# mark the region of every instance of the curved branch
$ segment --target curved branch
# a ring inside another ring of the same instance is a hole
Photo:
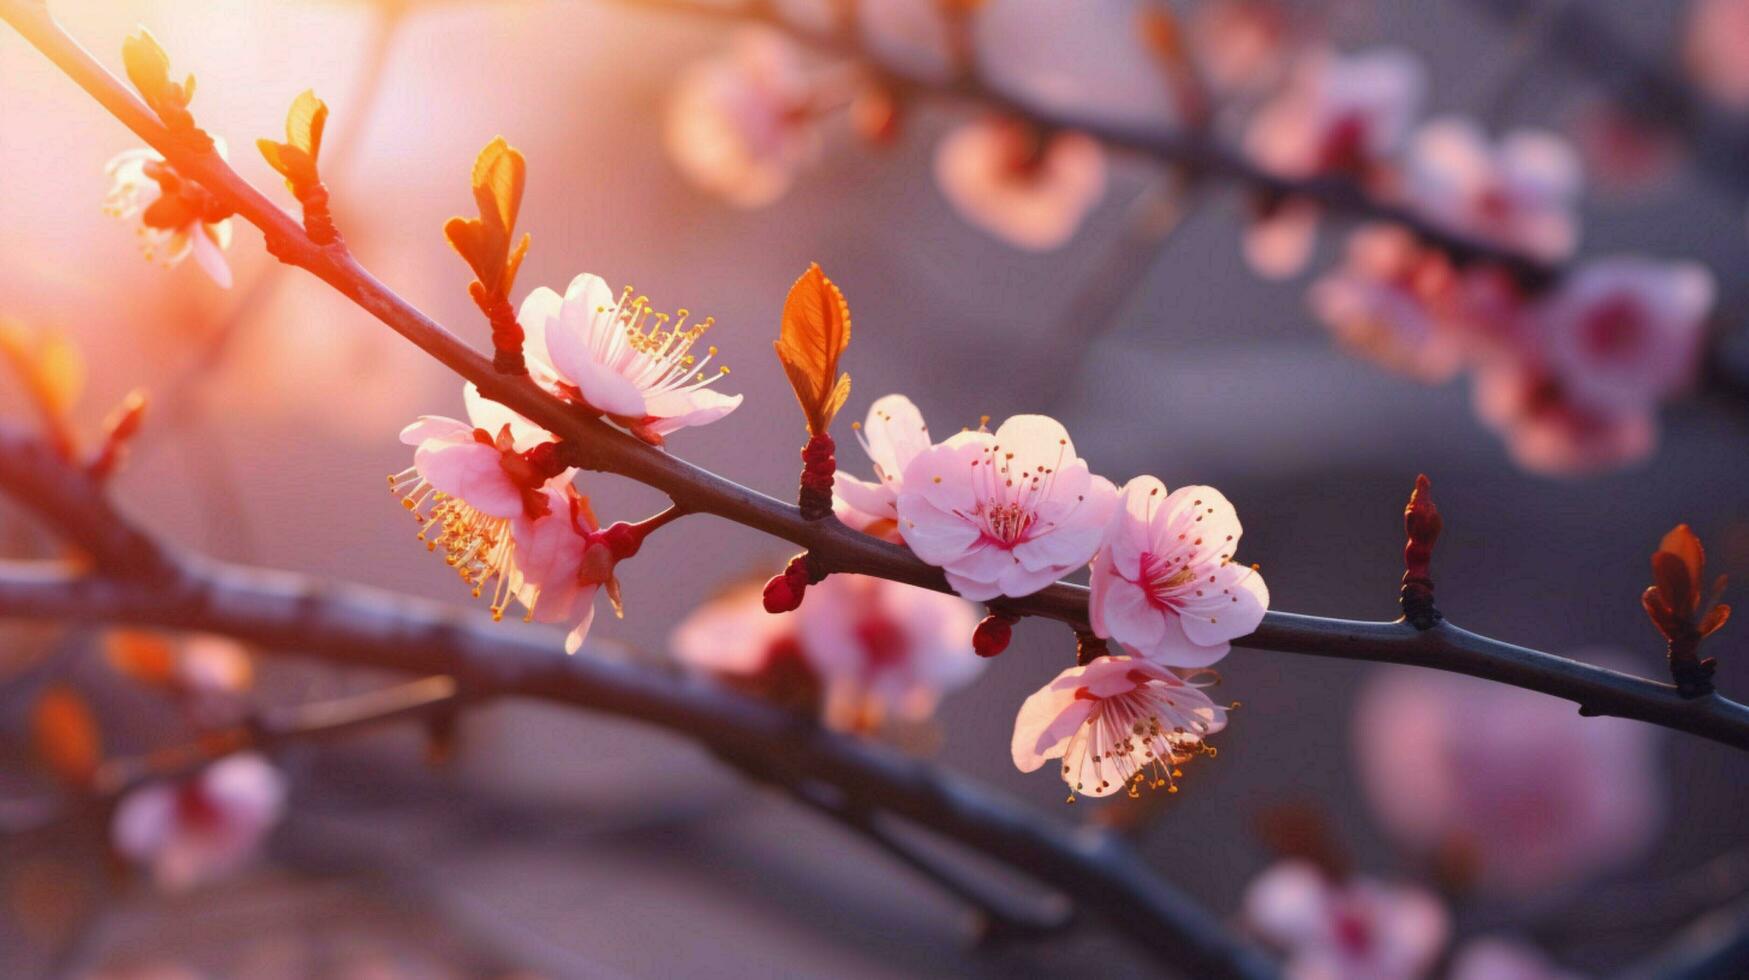
[[[831,785],[858,807],[893,813],[1024,872],[1073,898],[1090,915],[1195,976],[1270,977],[1276,972],[1269,961],[1169,884],[1153,876],[1139,856],[1108,834],[1082,831],[1040,818],[1003,796],[882,747],[832,733],[769,705],[698,682],[587,656],[566,656],[556,635],[541,629],[509,629],[434,603],[355,586],[339,586],[303,576],[190,559],[174,582],[164,584],[108,580],[41,563],[0,563],[0,617],[96,620],[223,633],[262,647],[347,665],[456,677],[462,697],[519,696],[564,703],[668,729],[729,755],[782,761],[783,771]]]

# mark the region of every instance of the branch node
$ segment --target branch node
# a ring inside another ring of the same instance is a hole
[[[1106,640],[1087,630],[1076,630],[1077,650],[1077,665],[1086,666],[1101,657],[1107,656],[1110,652]]]

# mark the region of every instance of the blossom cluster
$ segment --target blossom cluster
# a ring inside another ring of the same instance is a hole
[[[1308,305],[1346,349],[1427,382],[1443,382],[1468,369],[1477,417],[1500,434],[1515,462],[1537,473],[1580,474],[1628,465],[1649,455],[1656,445],[1658,408],[1694,379],[1715,294],[1711,277],[1700,265],[1629,255],[1596,257],[1566,269],[1581,236],[1577,208],[1583,183],[1580,153],[1553,131],[1523,128],[1494,138],[1474,121],[1454,115],[1418,122],[1429,84],[1417,57],[1396,47],[1341,53],[1267,0],[1220,0],[1140,32],[1173,96],[1174,125],[1201,137],[1232,129],[1241,158],[1274,181],[1346,181],[1380,205],[1399,207],[1426,225],[1561,271],[1554,286],[1423,241],[1405,224],[1367,224],[1351,232],[1344,260],[1310,287]],[[847,103],[858,128],[870,139],[890,139],[900,111],[877,77],[811,64],[792,41],[770,30],[747,33],[682,74],[670,103],[667,145],[683,176],[742,207],[768,204],[819,158],[826,118]],[[990,114],[957,124],[935,145],[934,182],[955,213],[1019,249],[1050,250],[1068,243],[1107,192],[1105,152],[1098,140],[1077,131],[1047,129],[1015,115]],[[922,78],[949,80],[970,49],[950,6],[925,0],[855,5],[859,36],[872,54]],[[1243,251],[1252,269],[1271,279],[1299,275],[1312,259],[1324,205],[1284,189],[1256,195]],[[1698,4],[1688,54],[1693,73],[1731,105],[1741,83],[1729,67],[1733,30],[1704,31],[1702,25],[1735,25],[1745,5],[1736,0]],[[1591,161],[1608,175],[1608,156]]]
[[[415,449],[414,466],[389,478],[390,486],[421,524],[420,538],[430,550],[443,549],[447,562],[479,597],[489,592],[493,615],[501,617],[512,600],[524,607],[527,620],[572,624],[566,650],[578,650],[593,620],[595,594],[605,591],[617,615],[622,605],[614,566],[637,551],[645,534],[674,515],[603,528],[573,481],[577,469],[558,458],[558,438],[467,384],[463,392],[467,420],[427,415],[405,429],[400,439]],[[549,392],[654,444],[680,429],[716,421],[738,408],[742,396],[722,394],[711,387],[728,369],[705,373],[715,347],[701,358],[693,351],[713,322],[710,318],[688,325],[689,310],[661,314],[628,286],[616,296],[600,277],[584,273],[573,279],[563,296],[544,286],[526,296],[517,318],[526,334],[524,351],[532,378]]]
[[[1495,264],[1459,262],[1398,224],[1367,224],[1350,233],[1342,263],[1313,283],[1307,297],[1313,311],[1343,345],[1363,357],[1427,382],[1444,382],[1466,367],[1472,372],[1476,414],[1501,434],[1517,463],[1538,473],[1575,474],[1622,466],[1647,456],[1655,446],[1657,407],[1694,380],[1716,291],[1710,274],[1700,265],[1622,254],[1583,261],[1551,287],[1531,286]],[[1254,120],[1248,147],[1261,163],[1290,177],[1348,176],[1374,184],[1442,228],[1552,264],[1568,260],[1580,238],[1575,207],[1582,180],[1578,156],[1560,136],[1537,130],[1512,131],[1496,142],[1475,123],[1451,116],[1412,125],[1422,86],[1417,63],[1399,51],[1309,60],[1295,82]],[[1316,208],[1290,199],[1263,214],[1249,238],[1252,261],[1267,273],[1294,274],[1310,255]]]
[[[1414,880],[1385,880],[1351,869],[1344,849],[1319,823],[1304,821],[1276,842],[1284,856],[1250,881],[1241,906],[1245,926],[1284,955],[1283,973],[1292,980],[1356,976],[1410,980],[1437,974],[1470,980],[1503,977],[1562,980],[1575,976],[1530,944],[1495,930],[1464,936],[1447,900],[1480,894],[1519,899],[1570,893],[1577,884],[1620,869],[1645,853],[1658,834],[1665,797],[1654,729],[1618,719],[1580,719],[1557,700],[1463,676],[1385,667],[1364,686],[1353,717],[1354,754],[1364,797],[1385,835],[1408,861],[1435,874],[1445,896]],[[1607,662],[1620,658],[1606,654],[1585,659]]]
[[[1026,701],[1017,719],[1013,747],[1015,765],[1029,772],[1058,757],[1071,791],[1094,796],[1171,784],[1177,766],[1225,725],[1226,711],[1172,668],[1204,668],[1225,656],[1232,640],[1255,630],[1268,606],[1268,592],[1257,570],[1232,560],[1242,529],[1232,503],[1210,486],[1188,486],[1171,492],[1154,476],[1136,477],[1120,489],[1090,470],[1060,423],[1038,414],[1011,417],[992,433],[984,424],[933,443],[919,409],[901,394],[876,400],[857,432],[875,470],[872,482],[840,472],[835,477],[835,511],[847,524],[907,546],[922,559],[941,568],[953,589],[967,599],[990,602],[1030,595],[1084,567],[1091,566],[1090,625],[1095,636],[1116,643],[1121,651],[1068,669]]]

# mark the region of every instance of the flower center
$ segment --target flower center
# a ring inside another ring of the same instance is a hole
[[[1035,464],[1031,470],[1015,463],[1015,453],[1003,450],[1001,444],[993,444],[971,463],[973,470],[973,490],[978,502],[970,515],[959,513],[961,517],[981,526],[985,539],[1007,549],[1045,533],[1060,522],[1040,517],[1039,508],[1050,496],[1056,476],[1066,454],[1066,440],[1060,440],[1058,457],[1053,465]]]
[[[597,360],[629,379],[648,397],[703,388],[731,372],[724,366],[707,375],[704,369],[718,352],[714,346],[708,347],[702,360],[693,353],[694,344],[715,324],[710,316],[689,326],[690,311],[682,307],[672,315],[655,311],[643,294],[634,296],[633,289],[627,285],[614,309],[598,308],[596,313],[609,315],[610,329],[593,331],[590,347]]]
[[[1641,305],[1630,296],[1618,296],[1600,305],[1586,315],[1581,324],[1583,343],[1589,352],[1601,358],[1613,360],[1631,360],[1644,346],[1646,314]]]
[[[512,555],[511,520],[483,514],[463,500],[436,490],[411,468],[389,477],[390,492],[401,497],[402,506],[412,513],[420,528],[417,538],[425,543],[428,551],[444,550],[445,561],[470,586],[473,597],[482,597],[487,582],[495,582],[489,607],[494,620],[501,620],[509,598]],[[429,502],[429,511],[421,510]]]
[[[1141,790],[1165,788],[1170,794],[1178,791],[1175,780],[1183,775],[1178,766],[1200,751],[1212,755],[1214,751],[1201,743],[1207,727],[1199,722],[1169,725],[1161,720],[1161,707],[1176,708],[1169,689],[1143,680],[1135,690],[1101,699],[1086,695],[1097,703],[1090,717],[1077,732],[1064,755],[1063,774],[1072,779],[1076,769],[1082,769],[1082,780],[1073,782],[1069,802],[1074,802],[1074,792],[1106,789],[1116,782],[1127,783],[1126,792],[1132,798],[1139,797]],[[1091,788],[1085,784],[1087,766],[1096,782]]]
[[[1141,584],[1152,602],[1159,607],[1173,604],[1169,601],[1196,578],[1196,572],[1190,565],[1190,555],[1186,554],[1176,558],[1163,558],[1152,553],[1144,553],[1141,558]]]

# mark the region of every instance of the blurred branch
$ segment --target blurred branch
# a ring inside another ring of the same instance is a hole
[[[734,758],[761,759],[763,777],[789,786],[804,781],[832,786],[850,813],[888,812],[916,823],[1053,887],[1140,945],[1200,976],[1272,977],[1271,964],[1172,887],[1151,875],[1139,856],[1109,835],[1080,832],[1034,815],[1022,805],[891,750],[832,733],[774,707],[708,685],[591,657],[563,655],[558,637],[542,629],[513,630],[427,602],[356,586],[335,585],[296,575],[188,558],[178,576],[167,582],[129,582],[88,575],[51,563],[0,563],[0,616],[51,620],[71,617],[223,633],[265,648],[346,665],[452,676],[467,697],[522,696],[563,703],[664,727]]]
[[[1735,980],[1749,974],[1749,901],[1706,914],[1682,931],[1670,943],[1647,958],[1629,966],[1615,975],[1625,980]]]
[[[1053,911],[1033,907],[1043,902],[1026,903],[951,871],[884,827],[877,813],[866,804],[848,799],[843,793],[793,775],[786,777],[768,761],[718,751],[719,758],[756,780],[769,783],[786,790],[791,798],[845,826],[979,912],[982,938],[989,940],[1039,937],[1069,929],[1075,922],[1073,905]]]
[[[288,744],[316,741],[458,709],[463,698],[453,677],[436,675],[378,690],[305,704],[262,708],[238,725],[200,733],[193,741],[140,755],[106,759],[89,785],[67,800],[9,800],[0,805],[11,819],[0,821],[0,833],[21,833],[64,820],[70,808],[105,807],[146,783],[184,778],[233,753],[248,750],[265,750]]]
[[[149,109],[58,26],[42,5],[24,0],[0,0],[2,16],[124,123],[265,234],[269,249],[282,260],[309,270],[492,398],[561,437],[574,466],[618,474],[664,492],[684,511],[721,517],[805,547],[821,571],[869,575],[944,592],[951,591],[942,572],[902,547],[864,535],[835,520],[807,520],[797,508],[695,466],[582,413],[536,386],[528,377],[497,373],[492,363],[375,278],[341,245],[317,246],[298,222],[273,204],[214,153],[193,151],[169,134]],[[1631,718],[1701,735],[1740,748],[1749,748],[1749,708],[1714,694],[1685,700],[1673,686],[1585,664],[1473,634],[1446,621],[1421,631],[1403,622],[1357,622],[1270,611],[1255,633],[1235,641],[1237,646],[1319,656],[1428,666],[1502,682],[1577,702],[1582,714]],[[1059,582],[1027,597],[1003,603],[1016,614],[1047,617],[1085,630],[1088,594],[1086,588]],[[60,507],[96,505],[54,500],[45,517]]]
[[[1742,164],[1749,155],[1749,128],[1726,119],[1665,60],[1646,56],[1638,46],[1611,26],[1594,5],[1574,0],[1564,0],[1547,13],[1547,23],[1540,28],[1544,35],[1543,48],[1605,89],[1612,101],[1643,122],[1680,134],[1706,175],[1723,186],[1740,190],[1749,184],[1749,173]],[[1524,0],[1470,0],[1474,6],[1495,19],[1510,24],[1525,16]]]

